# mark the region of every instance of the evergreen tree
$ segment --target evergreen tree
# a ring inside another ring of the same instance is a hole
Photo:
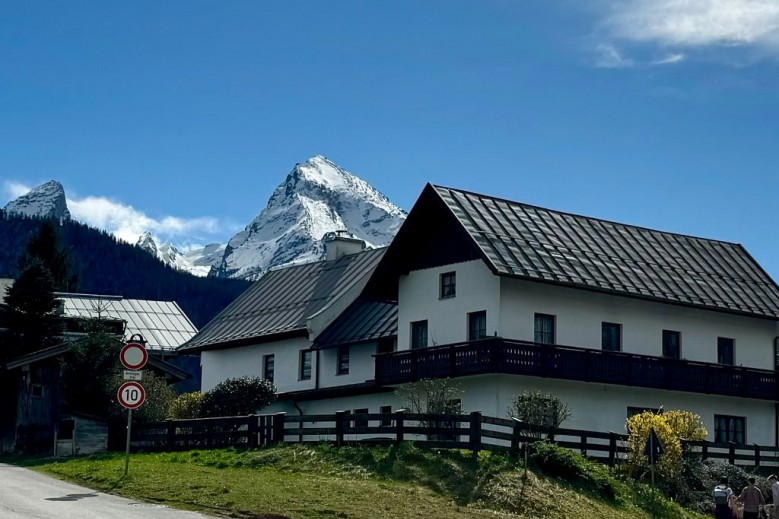
[[[39,259],[31,259],[22,271],[14,284],[7,288],[5,301],[0,307],[0,312],[7,331],[2,343],[3,350],[0,355],[5,360],[51,346],[57,343],[62,332],[62,320],[57,314],[58,301],[53,293],[54,284],[51,275]]]
[[[54,291],[67,292],[76,292],[77,277],[72,270],[68,251],[61,246],[58,232],[53,220],[43,220],[37,231],[29,240],[26,245],[25,250],[18,262],[18,267],[21,272],[29,262],[36,258],[40,260],[45,268],[49,271],[52,279]]]

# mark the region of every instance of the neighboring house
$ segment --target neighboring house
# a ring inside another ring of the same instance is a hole
[[[63,418],[63,412],[68,412],[67,418],[75,424],[75,419],[62,404],[59,388],[61,358],[86,334],[84,319],[100,319],[117,341],[127,340],[134,334],[142,335],[150,352],[148,368],[165,377],[174,385],[183,383],[193,377],[188,371],[166,360],[176,360],[175,349],[197,332],[195,328],[175,302],[126,299],[120,297],[65,293],[56,293],[65,325],[63,340],[60,344],[12,359],[1,369],[6,380],[16,380],[16,395],[3,395],[16,401],[13,413],[4,413],[0,429],[2,451],[12,450],[18,446],[35,450],[52,447],[57,423]],[[94,428],[94,422],[81,416],[81,423],[88,423]]]
[[[297,288],[315,282],[305,273],[326,270],[335,264],[326,262],[274,272],[284,283],[259,282],[220,315],[219,333],[204,341],[210,323],[184,347],[203,348],[204,391],[230,375],[268,375],[266,359],[272,358],[271,372],[282,398],[271,410],[312,413],[346,410],[378,412],[398,407],[392,387],[424,378],[455,377],[463,389],[462,409],[503,417],[514,397],[531,388],[550,392],[568,404],[573,414],[565,426],[583,429],[623,432],[626,417],[643,409],[686,409],[701,415],[712,441],[777,445],[779,396],[776,370],[779,357],[779,287],[739,244],[681,235],[559,212],[450,188],[427,185],[398,234],[377,263],[371,263],[367,283],[356,283],[347,304],[335,306],[315,325],[304,327],[305,319],[297,319],[298,337],[287,339],[246,326],[245,316],[278,315],[282,308],[309,305],[330,293],[309,292],[295,301],[274,300],[266,289]],[[241,337],[242,349],[219,337]],[[334,375],[346,362],[350,376]],[[388,340],[398,341],[392,353]],[[352,262],[368,253],[352,255]]]

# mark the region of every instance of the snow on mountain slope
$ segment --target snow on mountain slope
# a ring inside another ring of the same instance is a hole
[[[52,180],[34,188],[27,193],[8,203],[3,210],[10,214],[16,214],[31,217],[38,217],[62,219],[70,219],[70,213],[67,206],[65,192],[63,186],[58,182]]]
[[[136,245],[172,268],[185,271],[197,276],[203,277],[208,275],[213,265],[221,261],[226,245],[221,244],[209,244],[204,247],[191,250],[185,253],[180,252],[173,244],[167,243],[157,246],[156,242],[150,233],[146,231],[140,236]]]
[[[386,246],[390,242],[405,219],[407,214],[366,182],[343,169],[321,155],[316,155],[304,163],[296,165],[271,196],[265,209],[242,231],[237,234],[228,242],[221,263],[211,271],[213,276],[256,279],[269,269],[319,260],[324,256],[323,236],[326,232],[345,230],[364,241],[368,247]]]

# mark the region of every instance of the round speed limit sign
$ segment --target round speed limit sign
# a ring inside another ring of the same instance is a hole
[[[117,395],[117,399],[122,406],[128,409],[136,409],[142,405],[145,399],[145,391],[140,383],[133,381],[129,381],[122,384],[119,389]]]

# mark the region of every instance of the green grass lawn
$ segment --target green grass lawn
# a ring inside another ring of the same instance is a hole
[[[562,482],[523,468],[521,464],[504,456],[484,453],[474,460],[468,452],[424,450],[405,443],[402,447],[374,447],[285,446],[255,450],[218,450],[152,454],[144,453],[131,455],[129,476],[124,477],[124,455],[119,453],[64,460],[19,460],[19,464],[99,490],[146,501],[228,517],[316,519],[332,518],[399,519],[411,518],[440,519],[501,517],[567,519],[640,519],[653,517],[646,510],[653,495],[643,486],[614,480],[604,467],[592,463],[581,482]],[[661,502],[657,518],[696,519],[704,517],[680,510],[675,504]],[[603,494],[604,481],[612,490]]]

